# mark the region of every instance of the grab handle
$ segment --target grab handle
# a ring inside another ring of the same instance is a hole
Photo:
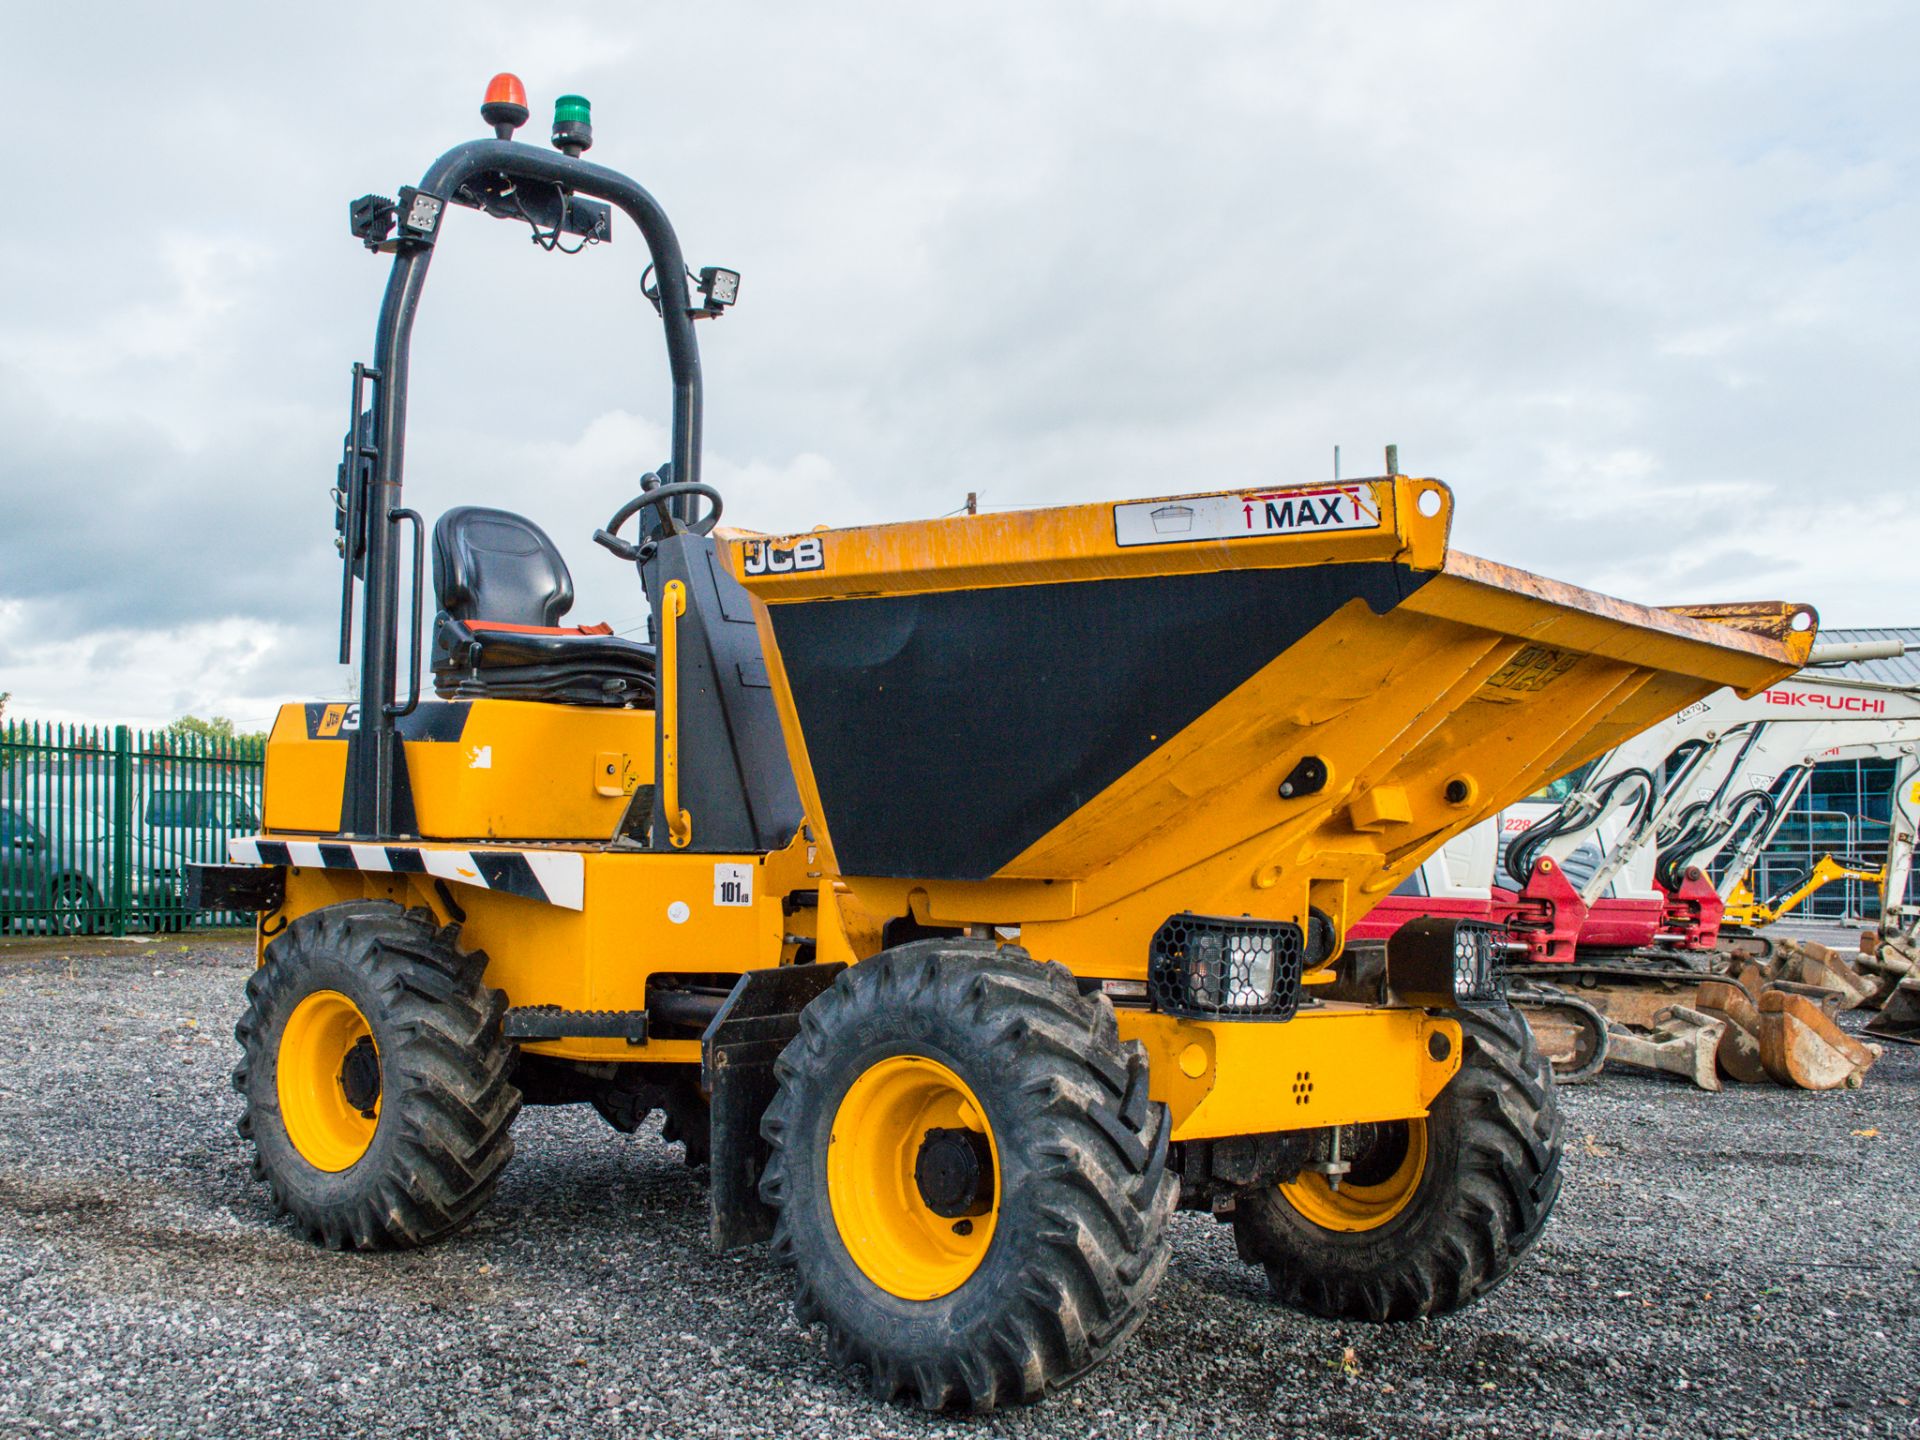
[[[413,529],[413,562],[412,613],[407,694],[404,704],[388,703],[384,708],[386,714],[396,717],[408,715],[416,709],[421,699],[420,673],[422,660],[425,559],[424,525],[421,516],[412,509],[399,508],[388,511],[387,520],[391,525],[409,521]]]
[[[691,817],[680,805],[677,730],[677,621],[686,611],[687,592],[683,581],[672,580],[663,587],[660,608],[660,639],[657,707],[661,741],[661,769],[662,805],[668,827],[670,843],[676,848],[685,848],[691,843]]]

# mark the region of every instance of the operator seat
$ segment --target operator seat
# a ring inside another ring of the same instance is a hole
[[[615,636],[607,625],[564,627],[558,624],[574,601],[570,572],[549,537],[530,519],[498,509],[468,506],[446,511],[433,530],[433,570],[439,611],[433,630],[432,665],[435,693],[446,699],[496,698],[617,707],[648,706],[654,701],[655,652],[653,646]]]

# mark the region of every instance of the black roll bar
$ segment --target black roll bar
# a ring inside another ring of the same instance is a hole
[[[360,664],[360,728],[350,741],[349,769],[342,821],[345,834],[384,839],[396,835],[395,797],[406,778],[395,717],[411,707],[394,705],[400,575],[396,531],[401,520],[410,338],[430,260],[447,211],[470,181],[490,175],[553,185],[618,206],[634,222],[646,243],[655,274],[673,389],[671,457],[674,481],[699,483],[701,452],[701,375],[683,252],[664,210],[646,190],[624,174],[579,158],[517,142],[485,138],[454,147],[431,164],[418,191],[444,202],[431,239],[402,239],[395,254],[379,316],[373,366],[375,467],[367,509],[365,583]],[[417,696],[417,653],[409,693]]]

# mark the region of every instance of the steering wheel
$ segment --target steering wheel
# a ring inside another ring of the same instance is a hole
[[[624,560],[639,561],[640,546],[619,537],[618,532],[630,518],[642,509],[650,506],[658,508],[665,530],[669,533],[710,534],[723,513],[723,501],[717,489],[700,482],[659,482],[657,475],[650,474],[643,478],[641,493],[621,506],[603,528],[594,531],[593,540]],[[681,520],[668,509],[669,502],[683,496],[698,496],[707,502],[705,510],[690,520]]]

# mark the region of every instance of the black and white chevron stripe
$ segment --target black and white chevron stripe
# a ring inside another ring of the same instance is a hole
[[[421,874],[468,886],[506,892],[572,910],[584,908],[584,856],[578,851],[522,849],[476,849],[349,842],[328,842],[240,838],[229,840],[229,857],[234,864],[336,869],[399,874]]]

